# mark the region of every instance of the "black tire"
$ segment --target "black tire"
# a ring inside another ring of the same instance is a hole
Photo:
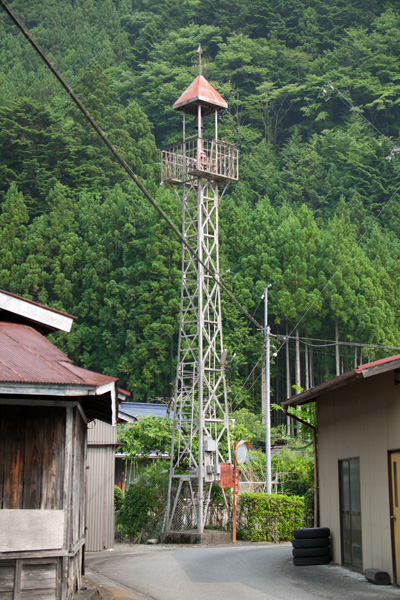
[[[298,557],[293,558],[293,564],[296,566],[316,565],[320,565],[329,564],[331,560],[329,555],[329,557],[308,557],[296,558]]]
[[[297,549],[295,547],[292,551],[293,556],[297,558],[306,557],[326,557],[332,555],[329,547],[321,547],[319,548],[305,548]]]
[[[317,538],[295,539],[292,540],[292,544],[293,548],[307,548],[326,547],[330,545],[330,541],[329,536],[325,538]]]
[[[295,539],[320,538],[326,538],[330,536],[330,529],[327,527],[322,527],[318,528],[295,529],[293,532],[293,536]]]

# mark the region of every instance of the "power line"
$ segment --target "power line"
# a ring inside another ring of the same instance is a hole
[[[386,140],[391,141],[389,137],[388,137],[369,120],[365,116],[358,107],[357,107],[347,98],[344,95],[338,88],[333,85],[332,81],[329,81],[329,86],[330,90],[337,93],[337,95],[344,105],[359,116],[371,127],[381,136],[385,138]],[[324,97],[327,93],[327,89],[322,89],[319,95]],[[325,99],[325,102],[330,101],[331,95]]]
[[[320,348],[333,346],[338,345],[345,346],[358,347],[382,350],[399,350],[400,352],[400,347],[394,347],[382,345],[367,344],[359,342],[352,342],[329,340],[325,340],[317,338],[299,337],[299,341],[305,345]],[[298,339],[294,336],[288,335],[282,335],[278,334],[274,336],[278,341],[286,341],[286,339],[290,339],[294,340]],[[306,340],[318,342],[323,342],[323,344],[311,344]]]
[[[344,265],[351,257],[356,247],[358,247],[366,235],[373,228],[373,221],[365,230],[363,234],[359,238],[348,253],[330,278],[323,287],[293,328],[287,337],[290,338],[292,334],[299,326],[320,297],[322,296],[329,284],[341,270]],[[348,100],[345,97],[330,81],[329,86],[332,91],[336,91],[338,96],[341,100],[349,109],[354,111],[365,121],[381,136],[387,140],[392,141],[374,125]],[[387,202],[382,207],[376,216],[372,215],[374,220],[378,220],[382,213],[393,199],[400,189],[400,183],[391,195]],[[400,148],[393,148],[391,153],[386,159],[390,162],[395,155],[400,152]],[[277,355],[286,343],[286,339],[281,345],[276,352]],[[324,88],[319,94],[323,96],[328,92]],[[386,349],[399,349],[389,347]],[[328,98],[324,101],[327,101],[331,98]]]
[[[356,247],[358,247],[361,242],[365,236],[370,230],[372,227],[372,223],[364,232],[357,241],[339,266],[330,278],[319,292],[316,297],[296,324],[291,330],[290,335],[295,331],[307,315],[308,313],[317,301],[323,294],[329,284],[333,279],[340,271],[344,265],[351,257]],[[389,204],[400,189],[400,184],[399,184],[389,199],[381,209],[376,217],[377,220],[383,211]],[[278,353],[282,348],[286,342],[284,342],[277,351]]]
[[[181,233],[154,199],[136,175],[98,125],[84,105],[76,95],[66,81],[59,73],[53,64],[47,57],[43,50],[39,46],[23,23],[13,12],[4,0],[0,0],[0,5],[6,12],[56,78],[69,95],[91,126],[96,132],[107,147],[112,153],[120,165],[134,182],[168,226],[175,234],[193,258],[201,264],[208,274],[228,297],[251,322],[258,328],[263,328],[246,310],[220,280],[218,276],[207,267],[197,254],[191,247]]]
[[[240,348],[240,346],[244,337],[247,333],[250,325],[250,320],[248,320],[246,328],[242,334],[241,338],[240,339],[237,343],[235,348],[232,354],[232,359],[228,362],[232,362],[234,357],[236,356]],[[256,313],[258,309],[261,302],[262,298],[261,298],[253,312],[253,318]],[[232,370],[233,366],[229,369]]]
[[[245,387],[248,381],[253,374],[255,370],[264,356],[265,352],[259,357],[257,362],[253,368],[245,381],[242,385],[240,389],[231,403],[231,410],[234,410],[236,405],[237,406],[244,396],[246,394],[250,392],[260,378],[261,376],[261,371],[259,374],[255,380],[254,380],[249,388],[245,389]],[[242,394],[242,389],[244,391]],[[240,396],[239,398],[238,400],[238,396]]]

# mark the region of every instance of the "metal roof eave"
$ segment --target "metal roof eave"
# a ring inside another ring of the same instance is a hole
[[[61,331],[70,332],[73,322],[77,317],[62,312],[10,293],[4,290],[0,290],[0,309],[6,312],[20,317],[33,324],[37,324],[42,326],[50,331]]]
[[[285,410],[291,406],[296,406],[308,403],[314,401],[317,397],[335,389],[339,388],[359,378],[363,378],[363,374],[358,374],[354,370],[347,372],[342,375],[318,385],[312,388],[294,396],[282,403],[282,406]]]
[[[290,407],[309,403],[315,400],[320,396],[349,384],[357,380],[362,379],[400,369],[400,355],[365,364],[332,379],[294,396],[281,404],[285,411]]]
[[[138,421],[138,417],[132,416],[133,415],[128,415],[122,411],[119,410],[118,413],[118,417],[119,421],[122,421],[126,423],[134,423]]]
[[[101,388],[105,388],[108,386],[94,386],[79,384],[34,383],[30,382],[25,383],[21,382],[0,382],[0,394],[25,395],[60,396],[73,397],[91,395],[98,395],[104,393]]]
[[[46,384],[2,382],[0,384],[0,396],[27,396],[44,397],[77,398],[87,398],[99,396],[105,396],[111,403],[110,410],[104,411],[99,411],[98,415],[94,415],[96,411],[91,408],[85,411],[88,417],[98,418],[107,422],[111,422],[112,425],[116,425],[118,412],[117,407],[118,390],[116,380],[99,386],[82,385],[78,384],[74,385],[51,384],[51,383]],[[100,415],[103,415],[103,420]]]

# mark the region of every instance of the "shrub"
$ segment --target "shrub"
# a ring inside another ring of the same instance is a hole
[[[121,488],[119,488],[116,484],[114,487],[114,507],[115,511],[119,511],[123,507],[124,501],[124,494]]]
[[[276,491],[285,494],[304,495],[309,489],[313,489],[314,481],[314,459],[311,444],[303,449],[299,449],[286,447],[280,452],[275,454],[271,457],[271,466],[276,483]]]
[[[238,496],[237,523],[237,534],[238,538],[254,541],[270,541],[274,543],[291,540],[293,529],[305,527],[304,514],[304,498],[297,496],[292,496],[277,494],[243,493]]]
[[[124,505],[120,513],[118,529],[122,535],[131,539],[137,537],[159,511],[165,506],[166,502],[168,486],[168,464],[164,461],[158,461],[153,464],[142,471],[138,478],[134,481],[126,492]]]

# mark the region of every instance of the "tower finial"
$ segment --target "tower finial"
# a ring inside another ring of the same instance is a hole
[[[202,49],[200,44],[199,44],[197,52],[199,55],[199,75],[202,75],[202,58],[201,58],[203,53]]]

